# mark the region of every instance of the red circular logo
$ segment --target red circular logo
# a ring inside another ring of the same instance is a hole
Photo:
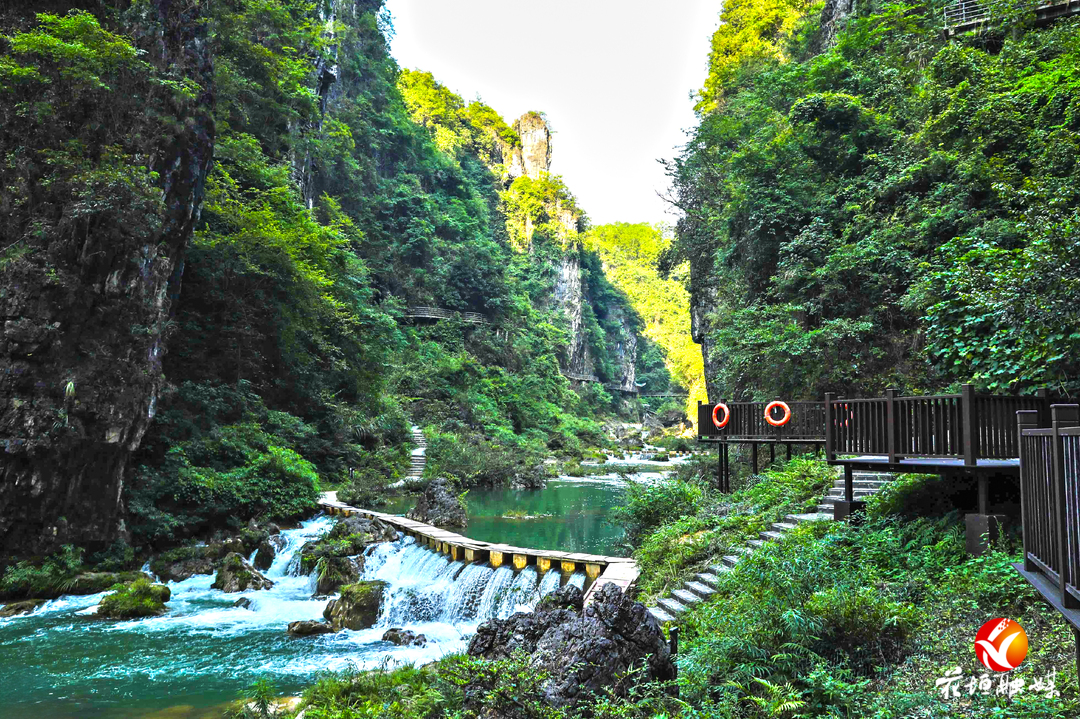
[[[1028,650],[1028,637],[1019,624],[1010,619],[1002,618],[994,618],[982,625],[976,636],[975,643],[975,652],[982,664],[992,671],[1001,672],[1011,671],[1020,665],[1026,657]]]

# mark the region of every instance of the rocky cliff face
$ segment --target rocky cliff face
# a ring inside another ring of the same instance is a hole
[[[521,146],[512,149],[506,163],[508,173],[513,177],[526,176],[536,180],[550,169],[552,147],[550,130],[545,120],[539,113],[530,112],[517,119],[512,127],[521,139]]]
[[[691,322],[691,336],[693,341],[701,345],[704,363],[706,390],[709,402],[719,401],[720,393],[714,379],[717,375],[717,356],[708,332],[708,316],[717,310],[717,290],[710,282],[711,272],[699,263],[691,262],[690,302]]]
[[[101,129],[112,136],[128,136],[143,116],[155,112],[176,118],[171,133],[155,138],[145,157],[161,200],[130,225],[121,221],[124,209],[100,212],[79,205],[57,210],[62,221],[66,213],[81,215],[70,236],[58,231],[3,238],[2,244],[27,242],[27,253],[0,268],[0,398],[0,549],[6,552],[49,552],[65,542],[98,547],[123,534],[121,493],[125,468],[154,415],[170,300],[179,291],[184,249],[199,215],[205,177],[210,166],[214,136],[212,66],[199,4],[157,0],[144,6],[133,27],[122,28],[146,54],[142,56],[162,74],[191,79],[200,86],[192,99],[162,93],[127,116],[118,108],[114,124]],[[33,177],[28,193],[49,200],[50,175]],[[47,211],[38,206],[28,210],[31,224]],[[0,144],[32,140],[0,134]],[[67,132],[61,122],[49,132]]]
[[[821,22],[822,32],[819,49],[822,50],[832,45],[837,34],[842,30],[848,19],[856,10],[856,0],[826,0],[821,16]]]

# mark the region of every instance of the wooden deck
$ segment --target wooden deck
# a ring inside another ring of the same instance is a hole
[[[336,500],[336,493],[326,493],[318,503],[329,515],[358,516],[383,521],[431,548],[460,561],[486,561],[497,567],[511,563],[517,570],[534,564],[541,574],[556,566],[566,574],[581,568],[592,581],[585,594],[585,602],[589,602],[597,590],[605,584],[616,584],[625,592],[633,587],[639,575],[636,562],[629,558],[535,549],[477,540],[401,516],[354,507]]]
[[[917,457],[907,458],[899,457],[892,461],[885,455],[861,455],[863,456],[837,457],[828,461],[830,465],[847,466],[857,470],[867,470],[896,473],[959,474],[991,474],[1018,475],[1020,467],[1019,459],[977,459],[975,465],[967,465],[961,458],[935,457]]]

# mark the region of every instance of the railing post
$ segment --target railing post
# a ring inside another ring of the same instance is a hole
[[[1020,460],[1021,508],[1023,546],[1023,562],[1025,571],[1030,572],[1037,570],[1034,563],[1030,560],[1028,550],[1029,545],[1028,538],[1028,532],[1030,523],[1028,517],[1028,510],[1031,499],[1029,495],[1030,489],[1025,492],[1025,484],[1027,480],[1024,462],[1024,440],[1023,433],[1025,429],[1032,429],[1038,427],[1039,410],[1021,410],[1017,412],[1018,452]]]
[[[1036,394],[1042,401],[1042,405],[1039,409],[1038,421],[1040,426],[1049,426],[1050,420],[1050,401],[1049,390],[1045,388],[1038,389]]]
[[[961,390],[961,413],[963,426],[962,435],[964,465],[969,466],[976,466],[979,450],[978,443],[978,419],[974,387],[970,384],[963,384]]]
[[[897,434],[895,401],[897,390],[893,389],[885,389],[886,405],[886,417],[887,447],[888,461],[890,465],[897,463]]]
[[[825,392],[824,409],[825,439],[825,452],[827,461],[833,461],[835,458],[833,428],[832,413],[832,402],[834,398],[834,393]]]
[[[1056,404],[1051,406],[1052,444],[1052,479],[1055,490],[1055,517],[1051,519],[1056,523],[1057,535],[1059,586],[1063,606],[1070,608],[1080,608],[1080,604],[1067,591],[1069,560],[1067,556],[1068,542],[1066,534],[1068,527],[1063,446],[1060,433],[1061,429],[1080,425],[1080,404]]]

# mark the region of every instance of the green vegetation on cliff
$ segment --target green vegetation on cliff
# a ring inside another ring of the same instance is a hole
[[[826,389],[868,394],[892,386],[913,390],[938,389],[969,380],[988,390],[1025,391],[1044,384],[1073,392],[1080,380],[1077,296],[1080,266],[1075,236],[1080,223],[1080,74],[1080,25],[1073,19],[1035,30],[1024,17],[1009,17],[1002,27],[944,40],[940,4],[862,3],[832,44],[822,52],[824,16],[804,3],[750,1],[724,5],[702,103],[700,125],[672,168],[679,206],[686,212],[667,262],[692,261],[692,293],[708,312],[706,367],[725,396],[819,398]]]
[[[585,244],[598,252],[605,269],[605,274],[614,286],[626,295],[633,309],[640,315],[645,326],[644,335],[656,345],[673,382],[670,386],[664,377],[643,376],[644,384],[641,392],[656,393],[683,390],[688,393],[685,406],[688,416],[696,421],[696,404],[698,400],[707,401],[701,350],[693,341],[691,334],[687,268],[681,266],[664,278],[659,275],[657,268],[661,254],[671,245],[671,239],[665,236],[662,229],[645,224],[616,223],[591,228]]]

